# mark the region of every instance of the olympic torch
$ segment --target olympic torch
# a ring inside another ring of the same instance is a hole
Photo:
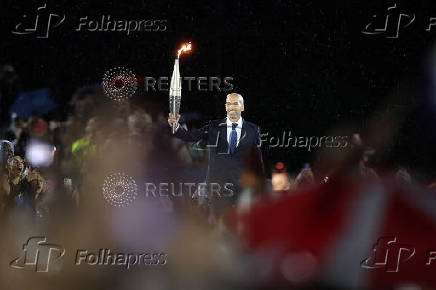
[[[175,60],[173,71],[171,79],[169,94],[169,110],[176,118],[179,113],[181,101],[181,80],[179,66],[179,58],[182,52],[190,51],[192,48],[191,42],[182,46],[178,51],[177,57]],[[177,126],[177,124],[172,124],[172,133],[175,134]]]

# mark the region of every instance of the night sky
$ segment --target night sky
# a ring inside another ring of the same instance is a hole
[[[181,76],[233,77],[234,91],[241,93],[245,99],[244,118],[257,124],[271,136],[281,136],[283,131],[291,131],[294,136],[323,136],[337,126],[350,125],[358,133],[367,129],[367,121],[389,97],[405,94],[410,98],[406,103],[412,110],[397,137],[385,153],[385,160],[390,164],[400,164],[431,175],[434,171],[435,113],[429,99],[432,91],[428,66],[428,59],[436,39],[436,27],[426,32],[431,17],[436,17],[436,6],[433,1],[233,1],[118,1],[93,2],[51,1],[27,2],[7,0],[0,3],[0,64],[11,64],[17,69],[23,91],[49,87],[60,104],[59,115],[66,113],[66,104],[76,89],[84,85],[100,82],[105,71],[117,66],[129,68],[139,76],[171,76],[175,52],[182,42],[191,41],[195,50],[189,55],[182,56],[181,65]],[[191,124],[197,127],[210,119],[225,117],[224,102],[227,92],[191,90],[182,92],[182,113],[199,112],[202,117]],[[121,20],[141,19],[164,20],[166,30],[133,32],[129,35],[124,31],[77,31],[81,17],[99,21],[102,15],[110,15],[112,19]],[[60,26],[51,29],[48,38],[37,39],[35,34],[19,35],[10,33],[25,13],[34,18],[37,7],[44,3],[48,6],[42,14],[46,18],[51,13],[65,16],[65,20]],[[285,161],[292,170],[298,170],[306,162],[312,162],[315,155],[304,148],[263,148],[264,155],[270,165],[279,160]],[[378,35],[365,35],[362,31],[368,23],[383,24],[388,7],[397,4],[387,31]],[[416,16],[414,21],[409,27],[401,27],[398,38],[386,38],[395,34],[395,21],[400,13]],[[168,105],[168,93],[148,91],[141,94],[141,98]],[[393,98],[392,102],[381,111],[404,105],[404,101]]]

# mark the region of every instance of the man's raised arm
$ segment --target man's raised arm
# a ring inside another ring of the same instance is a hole
[[[177,123],[176,132],[174,136],[183,140],[187,142],[196,142],[200,140],[207,140],[208,133],[209,129],[209,124],[199,129],[197,129],[189,131],[185,130],[178,122],[180,117],[178,114],[176,119],[173,114],[169,113],[168,123],[171,127],[173,123]]]

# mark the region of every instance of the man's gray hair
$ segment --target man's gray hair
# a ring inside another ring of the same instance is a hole
[[[239,101],[241,105],[244,105],[244,100],[241,94],[235,93],[232,93],[228,94],[226,98],[227,98],[231,95],[237,95],[238,97],[238,103]]]

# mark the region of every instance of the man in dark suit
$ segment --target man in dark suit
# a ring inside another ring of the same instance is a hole
[[[244,102],[243,98],[240,94],[232,93],[227,95],[225,106],[227,114],[226,119],[214,120],[210,121],[207,125],[199,129],[188,131],[178,124],[179,114],[176,119],[170,112],[168,120],[169,125],[177,124],[175,136],[187,142],[195,142],[203,140],[207,143],[209,154],[209,162],[206,182],[209,195],[212,195],[213,201],[215,208],[219,211],[224,208],[235,204],[240,193],[239,178],[244,170],[249,170],[248,165],[253,163],[247,163],[248,155],[257,159],[256,163],[261,165],[261,169],[263,172],[263,165],[260,147],[261,143],[260,130],[258,126],[252,123],[242,119],[241,114],[244,110]]]

